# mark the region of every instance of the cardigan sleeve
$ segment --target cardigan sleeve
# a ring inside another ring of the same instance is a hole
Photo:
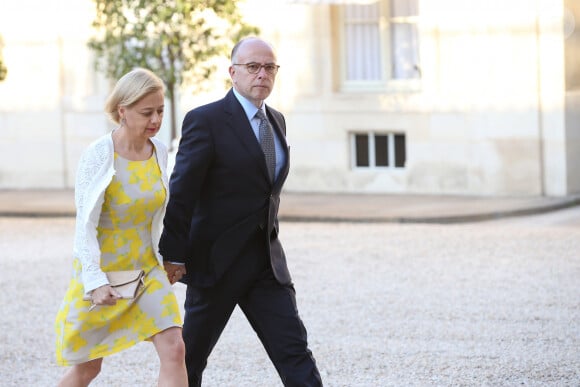
[[[108,283],[106,275],[100,268],[100,249],[97,237],[97,228],[104,196],[104,190],[108,184],[107,177],[107,163],[108,157],[113,157],[107,155],[107,143],[99,142],[88,148],[81,157],[76,177],[75,190],[76,219],[74,245],[74,256],[80,261],[82,268],[82,278],[85,294]]]

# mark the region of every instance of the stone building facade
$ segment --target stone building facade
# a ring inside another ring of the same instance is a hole
[[[580,122],[580,7],[576,1],[530,0],[346,0],[248,0],[240,3],[248,22],[257,25],[277,49],[280,69],[275,90],[267,102],[286,114],[292,166],[286,189],[297,192],[360,192],[414,194],[561,196],[580,193]],[[111,83],[93,71],[91,54],[86,47],[93,13],[91,0],[36,1],[21,3],[1,0],[0,31],[4,38],[4,57],[10,76],[0,84],[0,189],[73,187],[77,159],[88,142],[112,128],[101,110]],[[211,92],[194,94],[184,86],[177,107],[179,119],[193,106],[221,97],[226,91],[221,80]],[[169,144],[167,128],[159,136]]]

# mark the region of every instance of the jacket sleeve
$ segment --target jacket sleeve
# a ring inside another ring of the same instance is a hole
[[[213,142],[206,116],[199,111],[195,110],[188,113],[184,119],[182,130],[182,135],[176,157],[175,166],[170,179],[169,187],[170,195],[163,224],[164,228],[160,239],[159,248],[161,254],[165,260],[183,263],[188,259],[188,244],[193,212],[197,205],[208,169],[211,164],[213,155]]]

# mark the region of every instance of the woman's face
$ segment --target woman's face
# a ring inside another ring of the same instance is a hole
[[[162,121],[164,109],[164,95],[162,91],[149,93],[136,103],[129,107],[120,107],[119,110],[120,117],[123,119],[122,124],[133,136],[149,138],[155,136],[159,131]]]

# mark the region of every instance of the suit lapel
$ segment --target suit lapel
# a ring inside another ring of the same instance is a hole
[[[225,111],[227,115],[227,124],[250,154],[254,157],[265,178],[269,180],[267,168],[263,152],[243,108],[235,96],[231,89],[224,99],[225,105]],[[285,128],[282,120],[267,107],[267,115],[272,125],[281,144],[282,149],[285,153],[285,163],[282,167],[279,175],[274,185],[280,185],[284,182],[289,170],[289,151],[285,135]]]
[[[262,150],[249,121],[243,108],[231,90],[230,90],[224,99],[225,105],[225,111],[228,116],[226,123],[238,138],[246,150],[253,156],[266,179],[269,179],[265,159]]]

